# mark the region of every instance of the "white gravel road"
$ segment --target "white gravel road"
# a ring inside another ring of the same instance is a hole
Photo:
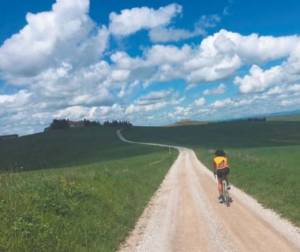
[[[187,148],[175,147],[180,151],[177,159],[170,169],[163,182],[153,197],[131,233],[118,250],[122,252],[133,251],[157,252],[164,251],[192,252],[197,251],[246,251],[257,252],[278,251],[282,252],[295,251],[300,251],[300,230],[280,217],[271,210],[265,209],[252,198],[235,187],[230,191],[233,201],[230,207],[217,203],[216,181],[211,173],[197,158],[193,151]],[[127,140],[118,132],[119,137],[125,142],[136,143]],[[168,148],[170,146],[157,144]]]

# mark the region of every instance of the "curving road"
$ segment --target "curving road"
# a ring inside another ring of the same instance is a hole
[[[234,201],[229,208],[217,202],[216,182],[213,176],[197,158],[192,150],[185,148],[172,146],[180,151],[177,159],[170,169],[159,189],[155,194],[137,223],[135,228],[121,247],[119,251],[143,251],[147,252],[174,251],[182,252],[205,251],[253,251],[257,252],[278,251],[282,252],[295,251],[300,251],[300,233],[298,229],[270,210],[265,209],[252,198],[236,188],[232,187],[231,194]],[[139,143],[127,140],[118,132],[119,138],[123,141],[138,144],[147,144],[165,147],[170,146],[151,143]]]

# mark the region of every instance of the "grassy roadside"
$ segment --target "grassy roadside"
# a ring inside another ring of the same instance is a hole
[[[225,123],[167,128],[137,128],[131,131],[125,133],[126,137],[136,140],[175,144],[191,147],[195,150],[198,157],[209,167],[211,167],[212,153],[215,148],[224,148],[230,157],[231,175],[231,181],[237,186],[254,197],[265,206],[276,210],[277,212],[300,227],[300,197],[298,197],[300,189],[300,184],[298,180],[300,176],[300,169],[299,165],[300,161],[300,122],[266,122],[262,123],[236,122],[234,123]]]
[[[300,226],[300,216],[299,212],[300,206],[300,199],[299,194],[300,188],[299,184],[300,170],[298,165],[299,163],[299,158],[300,146],[287,146],[283,147],[266,147],[243,149],[226,149],[230,159],[231,173],[230,178],[231,182],[237,186],[256,198],[260,203],[269,208],[274,209],[284,217],[290,220],[298,226]],[[212,154],[209,149],[197,148],[196,153],[200,160],[204,162],[207,167],[211,167]]]
[[[97,132],[98,135],[106,135],[106,145],[93,151],[98,155],[92,154],[89,159],[86,153],[82,152],[88,158],[70,167],[56,166],[50,169],[35,170],[33,165],[31,170],[24,172],[3,172],[0,176],[0,251],[114,251],[125,238],[134,225],[150,198],[158,187],[177,155],[175,151],[169,152],[161,148],[126,144],[114,141],[115,131]],[[75,145],[81,143],[76,140],[65,136],[69,134],[73,135],[73,132],[65,132],[64,136]],[[69,162],[68,155],[58,159],[57,163],[65,163]],[[91,133],[82,131],[76,133],[79,138],[86,139],[83,135],[87,135]],[[23,159],[28,164],[37,160],[30,161]],[[85,147],[91,143],[89,139]],[[154,164],[153,160],[160,160]],[[70,148],[69,153],[74,151]]]

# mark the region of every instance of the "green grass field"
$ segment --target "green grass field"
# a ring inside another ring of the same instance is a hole
[[[68,166],[92,164],[96,162],[106,161],[125,158],[132,156],[147,154],[152,151],[157,151],[156,149],[142,148],[138,148],[133,145],[129,145],[120,141],[115,134],[115,129],[104,127],[92,127],[90,128],[52,131],[45,134],[41,133],[22,137],[18,139],[0,141],[0,171],[23,171],[53,168],[60,168]]]
[[[259,202],[268,207],[274,209],[283,216],[293,221],[296,225],[300,226],[300,199],[299,195],[300,189],[300,185],[299,181],[300,175],[300,122],[228,122],[224,123],[219,123],[203,125],[166,128],[160,127],[140,127],[124,132],[125,136],[133,140],[166,143],[187,146],[193,148],[200,159],[209,167],[211,166],[213,151],[218,148],[224,148],[228,154],[230,159],[231,173],[231,182],[237,186],[256,198]]]
[[[272,116],[267,118],[268,121],[286,121],[291,122],[289,121],[299,122],[300,120],[300,115],[298,114],[294,114],[296,115],[286,115],[276,116]]]
[[[0,147],[1,158],[0,163],[2,172],[0,176],[0,251],[114,251],[125,238],[134,225],[150,198],[158,187],[177,155],[175,151],[169,152],[160,148],[126,144],[119,141],[116,136],[114,129],[104,128],[89,128],[54,132],[47,134],[40,134],[29,136],[16,140],[1,142]]]
[[[97,128],[77,129],[38,134],[0,142],[0,187],[0,251],[114,251],[132,228],[152,195],[158,187],[177,155],[176,151],[169,152],[161,148],[128,144],[121,142],[116,136],[115,129],[101,127]],[[228,122],[222,123],[176,127],[135,127],[124,132],[125,136],[133,140],[177,144],[194,148],[198,156],[206,165],[210,166],[213,150],[217,148],[224,148],[230,157],[231,171],[231,182],[255,197],[265,206],[276,209],[282,215],[300,226],[300,201],[299,194],[300,186],[298,180],[300,176],[300,122]]]

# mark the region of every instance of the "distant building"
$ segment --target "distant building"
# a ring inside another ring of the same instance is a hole
[[[68,121],[69,127],[72,128],[80,128],[85,127],[85,125],[84,121]]]
[[[0,140],[7,140],[14,139],[18,138],[18,135],[16,134],[12,134],[14,135],[6,135],[0,136]]]

